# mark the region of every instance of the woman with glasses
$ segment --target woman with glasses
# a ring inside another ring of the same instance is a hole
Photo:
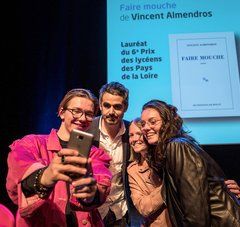
[[[58,115],[61,120],[60,128],[57,130],[53,128],[49,135],[28,135],[14,142],[10,147],[11,150],[8,157],[8,163],[7,190],[10,197],[14,203],[18,205],[17,226],[92,226],[103,226],[103,222],[96,208],[104,202],[109,192],[111,183],[111,174],[108,168],[110,161],[110,157],[101,149],[94,147],[91,148],[89,159],[79,156],[78,151],[66,148],[72,130],[75,129],[86,131],[89,127],[98,110],[98,101],[95,97],[89,90],[81,89],[73,89],[67,93],[61,102],[58,109]],[[74,174],[78,174],[78,178],[71,178]]]
[[[159,178],[163,180],[162,192],[163,200],[167,207],[171,221],[173,226],[179,227],[184,226],[205,227],[209,226],[224,227],[240,226],[240,206],[236,196],[230,192],[224,183],[225,176],[222,170],[210,156],[198,145],[196,141],[185,132],[183,128],[183,120],[177,113],[177,108],[164,102],[157,100],[151,100],[144,105],[142,109],[141,120],[141,129],[150,147],[147,153],[147,159],[150,166],[158,175]],[[239,197],[239,188],[237,184],[238,189],[237,193]]]
[[[150,168],[147,161],[148,145],[145,140],[141,131],[140,118],[137,118],[130,123],[129,130],[129,141],[134,159],[134,161],[129,165],[127,170],[128,172],[130,191],[131,189],[131,197],[134,205],[139,212],[143,217],[143,226],[157,227],[161,226],[168,227],[172,226],[169,217],[168,213],[161,194],[162,185],[162,181],[157,174],[157,173]]]

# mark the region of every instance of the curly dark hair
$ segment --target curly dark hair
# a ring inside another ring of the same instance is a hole
[[[190,136],[188,136],[186,130],[185,132],[182,126],[183,126],[183,120],[177,113],[177,108],[174,106],[166,103],[166,102],[154,99],[148,102],[143,105],[142,110],[143,111],[146,109],[155,109],[159,114],[162,120],[162,125],[159,132],[159,137],[157,145],[150,145],[149,147],[148,158],[148,163],[154,170],[158,172],[160,175],[165,164],[166,151],[166,147],[169,141],[174,138],[179,137],[186,137],[190,138]]]

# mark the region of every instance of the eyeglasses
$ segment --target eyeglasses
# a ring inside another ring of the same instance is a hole
[[[75,108],[77,109],[66,108],[66,110],[67,110],[71,113],[74,118],[79,118],[83,116],[83,114],[84,114],[87,121],[92,121],[94,117],[94,114],[92,112],[88,112],[80,109]]]
[[[152,128],[152,127],[156,126],[158,122],[160,122],[162,121],[157,119],[151,118],[147,121],[142,121],[144,120],[140,121],[140,125],[142,129],[143,128],[147,125],[146,124],[150,127]]]

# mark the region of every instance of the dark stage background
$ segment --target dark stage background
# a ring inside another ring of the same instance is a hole
[[[99,0],[84,0],[32,1],[26,0],[6,3],[2,8],[1,31],[1,53],[2,57],[1,76],[1,130],[0,149],[1,153],[0,162],[1,169],[0,186],[1,190],[0,201],[15,212],[16,208],[9,199],[5,188],[7,169],[7,155],[9,151],[8,147],[12,141],[27,134],[36,133],[48,133],[52,127],[58,128],[59,122],[56,114],[58,105],[63,96],[68,90],[78,87],[90,89],[97,95],[100,87],[107,82],[107,71],[106,2]],[[224,145],[204,146],[205,150],[218,162],[225,171],[227,177],[238,181],[240,177],[240,144],[236,145]]]

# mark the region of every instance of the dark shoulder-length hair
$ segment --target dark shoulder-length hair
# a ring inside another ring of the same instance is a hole
[[[156,110],[159,114],[161,118],[162,122],[162,125],[159,132],[159,137],[157,145],[153,146],[150,146],[148,154],[148,161],[150,166],[155,170],[159,172],[165,164],[165,152],[167,144],[171,139],[178,137],[188,137],[187,132],[183,130],[183,122],[182,118],[178,115],[176,107],[167,103],[163,101],[157,100],[156,101],[155,99],[148,102],[143,105],[142,110],[143,111],[150,108]]]

